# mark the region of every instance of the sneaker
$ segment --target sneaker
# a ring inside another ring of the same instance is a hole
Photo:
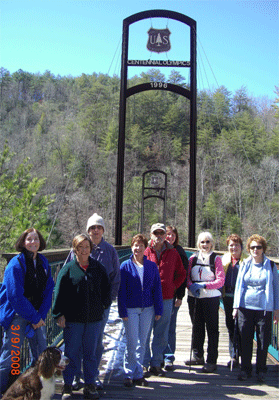
[[[205,364],[204,357],[199,358],[195,357],[197,358],[194,358],[190,360],[185,361],[185,365],[203,365]]]
[[[133,380],[129,378],[125,378],[124,381],[124,386],[128,388],[132,388],[134,385]]]
[[[264,372],[260,372],[257,374],[257,378],[258,382],[262,383],[265,382],[265,376]]]
[[[165,376],[165,374],[163,370],[162,371],[161,367],[157,366],[150,366],[149,371],[152,375],[153,375],[161,377]]]
[[[96,391],[95,386],[94,384],[88,384],[84,386],[83,392],[83,396],[84,400],[99,399],[99,393]]]
[[[95,381],[94,386],[95,384],[95,388],[98,392],[100,390],[104,390],[104,388],[103,383],[98,379],[100,378],[96,378]]]
[[[151,374],[150,373],[148,369],[148,367],[143,367],[143,377],[146,378],[150,377]]]
[[[212,373],[217,369],[217,365],[212,363],[206,363],[202,369],[202,372],[205,373]]]
[[[62,400],[65,400],[72,399],[72,386],[67,384],[64,384],[63,390],[62,393]]]
[[[80,381],[82,380],[78,377],[75,377],[72,385],[72,390],[75,391],[79,391],[83,386],[83,382]]]
[[[173,371],[174,369],[173,362],[171,361],[165,361],[164,368],[166,371]]]
[[[239,373],[238,378],[238,380],[241,381],[245,381],[249,378],[251,377],[251,373],[247,373],[247,372],[243,370]]]
[[[137,379],[133,379],[133,384],[136,386],[142,386],[147,387],[148,385],[148,383],[144,377]]]

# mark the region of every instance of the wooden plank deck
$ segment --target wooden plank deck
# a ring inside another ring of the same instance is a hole
[[[106,349],[101,370],[101,377],[105,386],[105,390],[100,392],[100,398],[104,400],[116,399],[121,400],[131,399],[152,400],[192,400],[200,399],[204,400],[243,399],[279,399],[279,366],[268,360],[268,370],[265,383],[261,384],[256,380],[255,371],[251,379],[244,382],[237,381],[238,370],[229,371],[227,364],[229,359],[228,346],[228,335],[225,323],[224,312],[220,308],[220,329],[218,367],[214,374],[201,374],[201,367],[192,367],[189,374],[189,367],[185,366],[184,361],[189,358],[191,341],[191,325],[186,298],[185,298],[178,314],[177,333],[177,345],[175,367],[174,372],[167,372],[165,377],[151,377],[147,379],[149,383],[149,387],[135,387],[129,390],[123,386],[122,363],[125,346],[123,339],[123,332],[121,320],[112,316],[106,331]],[[60,400],[62,381],[57,381],[57,393],[54,398]],[[82,399],[82,391],[75,393],[72,399]],[[112,309],[115,317],[116,313],[116,304]]]

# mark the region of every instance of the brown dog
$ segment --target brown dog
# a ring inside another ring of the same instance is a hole
[[[1,400],[50,400],[55,391],[55,378],[54,376],[55,372],[64,370],[69,361],[67,357],[63,356],[62,352],[57,348],[53,347],[49,347],[43,351],[35,365],[27,370],[21,375],[18,378],[5,393]]]

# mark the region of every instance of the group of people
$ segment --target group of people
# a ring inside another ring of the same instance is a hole
[[[26,229],[16,243],[16,250],[21,253],[11,260],[6,268],[2,285],[0,291],[0,323],[4,329],[0,359],[0,393],[4,393],[18,375],[19,369],[14,372],[13,365],[13,356],[15,349],[18,355],[24,338],[28,336],[32,358],[32,365],[36,362],[40,354],[47,346],[45,323],[47,314],[50,309],[54,292],[52,314],[58,324],[63,330],[65,349],[65,355],[71,360],[63,372],[64,384],[62,399],[71,399],[73,387],[78,391],[83,385],[84,399],[99,399],[98,390],[102,390],[102,384],[98,377],[99,373],[98,369],[103,350],[102,338],[109,313],[111,302],[117,298],[120,281],[120,272],[118,255],[114,247],[104,240],[103,235],[105,226],[103,218],[95,213],[87,221],[87,233],[75,236],[72,243],[72,249],[63,267],[58,274],[55,288],[47,258],[37,252],[45,250],[46,244],[40,232],[34,228]],[[81,382],[81,366],[82,362],[84,386]]]
[[[257,343],[256,372],[258,381],[264,383],[266,370],[266,359],[271,337],[272,315],[275,323],[279,321],[279,284],[277,268],[274,262],[265,256],[267,245],[265,238],[256,234],[248,238],[246,247],[249,256],[244,259],[242,239],[236,234],[230,235],[227,239],[228,252],[221,258],[214,253],[214,242],[212,236],[209,232],[204,232],[199,235],[197,245],[199,252],[189,258],[187,285],[189,290],[188,300],[189,310],[193,326],[192,344],[193,350],[193,358],[185,362],[189,365],[203,365],[203,372],[212,372],[217,369],[218,345],[218,318],[219,300],[222,292],[227,327],[229,335],[229,347],[230,359],[227,367],[234,368],[239,365],[239,357],[241,357],[241,369],[237,379],[244,381],[251,377],[252,371],[252,356],[254,332],[256,331]],[[203,347],[206,327],[208,338],[207,358],[205,364]]]
[[[71,360],[63,373],[64,383],[62,400],[71,399],[73,390],[79,390],[83,385],[84,399],[99,399],[98,391],[103,389],[98,370],[103,351],[102,339],[112,301],[117,299],[119,313],[125,327],[126,347],[124,362],[124,387],[148,386],[147,378],[151,375],[164,376],[166,370],[174,370],[177,314],[187,287],[188,291],[187,301],[192,325],[191,352],[190,359],[185,361],[186,365],[202,365],[202,373],[213,373],[217,367],[219,332],[219,304],[222,296],[229,338],[229,368],[238,367],[241,357],[241,367],[238,379],[243,381],[249,378],[252,372],[252,354],[254,330],[257,336],[257,351],[256,370],[258,381],[263,382],[265,377],[267,353],[271,335],[272,315],[275,322],[279,321],[279,287],[277,267],[265,254],[267,247],[266,239],[258,235],[252,235],[247,242],[248,258],[244,259],[242,239],[234,233],[227,238],[228,252],[222,257],[214,253],[214,240],[209,232],[200,232],[197,242],[198,251],[188,259],[184,250],[179,244],[179,237],[176,227],[158,223],[151,225],[149,241],[143,234],[134,235],[131,242],[132,256],[120,265],[116,250],[103,237],[105,226],[103,218],[95,213],[88,219],[86,234],[79,234],[73,239],[72,248],[63,267],[59,272],[55,286],[47,259],[38,252],[45,249],[46,243],[38,230],[31,228],[23,232],[16,244],[17,255],[8,263],[0,291],[0,323],[4,329],[4,334],[0,357],[0,392],[4,393],[17,376],[12,367],[12,357],[16,339],[16,348],[20,349],[24,336],[28,337],[33,365],[47,345],[45,323],[46,316],[51,306],[54,288],[52,315],[63,331],[66,356]],[[207,355],[205,360],[204,347],[206,331],[208,339]]]

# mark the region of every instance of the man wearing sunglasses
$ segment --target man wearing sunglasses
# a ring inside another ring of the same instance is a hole
[[[145,252],[148,259],[156,263],[159,270],[161,281],[163,297],[163,314],[158,321],[154,320],[153,329],[153,339],[151,344],[152,352],[152,357],[151,357],[149,341],[150,341],[151,331],[149,333],[149,339],[147,340],[147,344],[144,361],[144,367],[145,377],[150,373],[157,376],[164,376],[164,372],[161,367],[163,360],[163,353],[168,343],[168,337],[169,327],[172,311],[173,303],[173,299],[175,292],[181,285],[184,281],[186,277],[186,272],[184,268],[180,257],[177,251],[166,240],[167,233],[165,225],[161,223],[157,223],[152,225],[150,232],[150,236],[151,240]],[[149,364],[150,365],[149,372],[148,370]]]

